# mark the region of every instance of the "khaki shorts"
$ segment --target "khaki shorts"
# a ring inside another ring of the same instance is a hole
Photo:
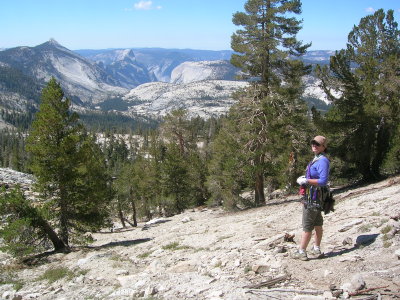
[[[306,232],[312,232],[315,226],[322,226],[323,224],[323,219],[322,214],[320,210],[316,208],[312,208],[306,209],[303,205],[303,215],[302,219],[303,231]]]

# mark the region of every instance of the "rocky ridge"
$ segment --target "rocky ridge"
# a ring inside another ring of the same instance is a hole
[[[301,232],[301,208],[296,195],[284,196],[268,201],[267,206],[228,214],[219,208],[197,208],[169,218],[158,218],[146,223],[140,223],[137,228],[123,228],[116,223],[113,231],[108,230],[93,234],[94,242],[87,247],[77,247],[69,254],[60,253],[44,256],[30,266],[19,265],[5,254],[1,254],[3,269],[17,269],[13,276],[23,287],[17,291],[12,284],[0,285],[0,298],[5,299],[214,299],[317,299],[354,298],[364,290],[378,299],[394,299],[400,295],[400,224],[399,219],[400,175],[374,184],[346,190],[336,190],[335,197],[337,202],[335,212],[324,216],[324,235],[322,245],[325,256],[320,259],[313,257],[308,261],[298,261],[290,257],[297,247]],[[50,283],[42,277],[47,270],[61,268],[68,269],[71,275]]]
[[[236,101],[232,98],[232,94],[240,89],[248,86],[248,82],[240,81],[216,80],[206,80],[202,81],[196,81],[184,84],[177,84],[157,82],[143,84],[136,88],[131,90],[123,99],[127,102],[129,108],[126,114],[131,115],[141,115],[164,116],[171,111],[177,109],[187,109],[189,116],[193,117],[198,116],[205,118],[212,116],[218,117],[227,113],[229,109]]]
[[[243,87],[244,82],[234,81],[240,71],[228,62],[233,51],[214,51],[182,49],[120,49],[71,51],[52,39],[36,47],[17,47],[0,51],[0,65],[11,74],[5,82],[0,82],[0,107],[9,110],[25,111],[27,106],[37,107],[41,90],[52,76],[59,81],[66,95],[73,101],[73,110],[99,110],[104,106],[119,113],[135,117],[139,115],[163,116],[167,113],[178,108],[186,109],[191,116],[207,117],[224,115],[234,103],[231,94],[226,92],[224,86],[227,85],[230,92],[235,91]],[[324,93],[320,87],[317,77],[307,75],[304,79],[306,86],[304,97],[320,102],[328,102]],[[309,64],[321,63],[325,64],[333,53],[329,51],[312,51],[303,58]],[[159,95],[156,99],[146,100],[147,96],[131,97],[133,95],[139,95],[141,91],[146,90],[152,94],[157,93],[165,84],[169,84],[167,92]],[[24,87],[23,83],[30,79],[36,88],[32,91],[31,87]],[[121,112],[120,101],[126,101]],[[227,83],[210,84],[213,80]],[[128,112],[124,109],[129,106]]]

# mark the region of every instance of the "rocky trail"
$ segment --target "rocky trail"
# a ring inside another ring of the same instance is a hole
[[[291,258],[291,254],[297,247],[301,233],[301,206],[297,195],[269,200],[266,206],[233,213],[229,213],[217,208],[200,208],[187,211],[169,218],[159,218],[146,223],[140,223],[137,228],[120,228],[117,223],[115,230],[93,234],[94,241],[89,247],[79,247],[67,254],[60,253],[44,256],[31,266],[18,264],[6,254],[1,253],[2,271],[12,275],[15,281],[20,283],[18,290],[15,284],[0,284],[0,299],[241,299],[400,299],[400,175],[374,184],[335,193],[336,211],[324,216],[324,234],[322,242],[323,258],[312,258],[308,261],[301,261]],[[68,275],[54,281],[45,276],[51,270],[66,270]]]

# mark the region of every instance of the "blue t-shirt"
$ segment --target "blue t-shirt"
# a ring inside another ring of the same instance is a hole
[[[318,160],[311,164],[310,169],[310,170],[306,172],[306,177],[309,179],[318,179],[318,184],[319,186],[323,186],[327,185],[329,177],[329,171],[330,163],[329,159],[322,155],[321,156]]]

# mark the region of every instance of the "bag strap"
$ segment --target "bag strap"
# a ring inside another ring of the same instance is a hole
[[[306,174],[306,178],[311,178],[310,170],[311,166],[321,158],[325,156],[321,154],[320,154],[315,158],[307,165]]]

